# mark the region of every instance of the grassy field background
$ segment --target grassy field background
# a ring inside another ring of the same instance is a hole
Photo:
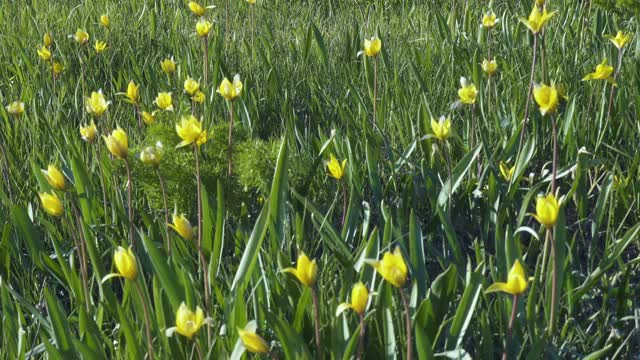
[[[262,358],[408,358],[407,341],[414,358],[540,358],[629,359],[640,351],[639,235],[640,97],[640,42],[635,35],[624,49],[611,115],[607,116],[611,85],[604,81],[581,81],[605,58],[615,67],[619,50],[603,35],[638,32],[638,7],[632,2],[548,1],[547,11],[558,11],[545,28],[536,63],[535,82],[562,84],[566,92],[555,117],[542,117],[533,99],[522,154],[517,156],[532,63],[533,35],[516,17],[528,17],[533,1],[346,1],[229,1],[229,34],[226,30],[225,1],[210,1],[205,18],[215,23],[208,38],[208,84],[203,81],[203,42],[195,33],[196,18],[184,1],[74,1],[19,0],[0,2],[0,170],[0,325],[2,359],[150,358],[144,313],[148,310],[153,358],[250,358],[236,330],[253,320],[272,350]],[[198,225],[198,197],[193,148],[177,148],[176,122],[193,111],[209,132],[210,140],[200,148],[203,254],[209,267],[202,272],[197,243],[166,230],[163,200],[157,172],[137,159],[139,151],[162,140],[166,153],[158,169],[166,185],[169,209]],[[94,119],[101,137],[120,125],[129,135],[133,223],[128,222],[126,163],[110,155],[101,138],[93,145],[82,140],[78,129],[93,119],[85,110],[85,97],[100,89],[111,103],[105,115]],[[527,213],[536,213],[536,195],[551,192],[552,118],[558,123],[558,198],[563,198],[553,237],[554,257],[542,226]],[[377,258],[399,246],[411,274],[403,289],[394,289],[364,260]],[[37,193],[53,191],[40,169],[54,163],[65,175],[69,190],[58,193],[66,213],[55,218],[44,212]],[[140,85],[140,111],[154,111],[157,92],[172,92],[174,111],[158,111],[155,124],[139,126],[135,108],[124,99],[129,80]],[[176,324],[176,312],[183,301],[192,309],[199,305],[212,321],[192,338],[164,333]],[[139,280],[100,280],[116,270],[112,261],[117,246],[129,247],[130,224],[133,228]],[[513,296],[484,292],[493,283],[505,280],[517,258],[530,278],[527,291],[518,296],[511,328]],[[351,286],[361,280],[372,293],[364,317],[363,353],[358,351],[360,318],[351,311],[336,317],[336,307],[351,298]],[[320,267],[314,287],[306,287],[282,269],[295,265],[302,250]],[[37,56],[46,32],[53,36],[53,58],[65,67],[53,86],[49,66]],[[224,77],[231,79],[237,72],[245,85],[241,96],[231,104],[215,92]],[[462,76],[478,88],[476,105],[453,108]],[[450,115],[453,133],[446,144],[433,138],[430,120]],[[192,105],[182,86],[188,76],[200,81],[205,103]],[[328,176],[327,162],[332,154],[347,161],[345,177],[340,181]],[[377,35],[383,46],[376,60],[358,55],[365,39]],[[234,107],[233,175],[227,176],[229,105]],[[487,55],[489,39],[499,69],[489,82],[480,65]],[[480,26],[483,14],[493,9],[500,21],[490,34]],[[87,253],[88,294],[81,275],[81,241]],[[159,65],[168,56],[178,64],[175,74],[167,77]],[[16,118],[4,107],[17,100],[25,102],[24,114]],[[68,37],[83,28],[91,38],[83,47]],[[557,261],[557,304],[552,301],[552,260]],[[512,180],[502,177],[499,162],[517,166]],[[375,60],[377,64],[376,126],[372,126]],[[408,296],[411,340],[407,338],[403,296]],[[109,48],[99,55],[93,48],[95,40],[107,41]],[[208,278],[211,297],[209,307],[205,305],[204,277]],[[111,19],[110,31],[99,24],[103,13]],[[171,237],[172,255],[165,250]]]

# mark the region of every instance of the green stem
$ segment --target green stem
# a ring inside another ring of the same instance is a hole
[[[168,256],[171,257],[172,249],[171,242],[171,238],[169,228],[169,217],[167,201],[167,197],[165,185],[159,169],[156,170],[159,181],[162,194],[164,211],[165,219],[165,227],[167,239],[167,246]]]
[[[322,350],[320,334],[319,329],[320,316],[319,312],[319,308],[318,297],[314,287],[310,287],[312,297],[314,314],[315,341],[317,350],[317,357],[322,360]]]
[[[143,306],[144,315],[145,321],[148,350],[149,360],[153,360],[154,357],[153,352],[153,344],[152,346],[153,340],[151,334],[151,329],[150,331],[151,324],[148,310],[146,301],[141,287],[138,281],[134,280],[133,282],[138,292],[141,301]]]
[[[234,122],[234,118],[233,103],[231,100],[230,105],[230,119],[228,137],[228,176],[231,177],[232,173],[232,148],[233,144],[232,139],[232,133]]]
[[[133,220],[133,216],[132,191],[132,179],[130,165],[128,159],[125,159],[125,165],[127,176],[128,183],[127,184],[127,203],[128,209],[129,231],[129,241],[132,247],[135,248],[134,225]]]
[[[375,128],[377,125],[377,80],[378,82],[377,76],[378,78],[377,71],[377,57],[373,57],[374,78],[374,82],[373,87],[374,85],[373,106],[373,127]]]
[[[552,232],[555,231],[551,228],[546,229],[547,235],[550,239],[551,253],[550,261],[552,262],[552,278],[551,301],[551,305],[549,327],[548,331],[550,336],[554,333],[556,325],[556,316],[557,298],[557,269],[556,246],[555,237]]]
[[[358,345],[357,360],[361,360],[364,352],[364,337],[365,333],[364,312],[361,314],[359,314],[360,322],[360,331],[358,341]]]
[[[615,87],[612,83],[611,89],[608,107],[607,118],[608,121],[609,119],[611,114],[614,97],[615,89]],[[617,65],[616,70],[613,77],[614,83],[616,80],[619,72],[621,68],[622,62],[622,49],[618,49],[618,61]]]
[[[405,312],[406,333],[407,341],[407,351],[406,349],[407,356],[406,360],[412,360],[412,339],[411,322],[409,306],[408,300],[402,288],[399,288],[400,293],[404,308]]]
[[[511,337],[512,332],[515,321],[517,311],[518,299],[518,295],[513,295],[513,302],[510,320],[509,322],[505,347],[502,358],[503,360],[507,360],[508,354],[508,348]]]
[[[196,245],[201,264],[203,279],[205,302],[206,310],[207,314],[211,310],[210,303],[209,276],[208,265],[202,249],[202,199],[200,167],[199,156],[199,150],[198,145],[194,143],[194,150],[196,166],[197,196],[198,217],[197,222],[197,241]],[[207,327],[208,340],[210,341],[211,335],[210,327]]]
[[[529,106],[533,90],[535,70],[536,59],[537,55],[537,34],[534,33],[533,55],[529,86],[528,93],[526,101],[525,106],[524,118],[520,136],[517,155],[516,156],[516,165],[517,163],[523,146],[524,136],[526,132],[526,128],[528,121]]]

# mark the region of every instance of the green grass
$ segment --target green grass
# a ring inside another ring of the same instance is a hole
[[[545,230],[528,213],[535,212],[536,195],[551,191],[552,124],[532,101],[525,145],[513,182],[500,177],[499,162],[515,163],[531,68],[533,37],[516,16],[528,16],[533,2],[496,1],[486,2],[393,0],[257,1],[253,30],[245,1],[230,1],[231,34],[225,34],[224,1],[216,1],[205,17],[216,22],[209,39],[209,84],[203,86],[202,43],[194,34],[196,20],[184,1],[74,1],[19,0],[0,3],[0,171],[0,358],[143,358],[148,351],[143,306],[149,307],[154,358],[197,359],[196,343],[208,359],[252,357],[244,352],[236,331],[252,319],[278,359],[349,358],[357,356],[358,318],[352,311],[335,317],[336,306],[349,299],[352,285],[361,280],[373,294],[365,316],[364,358],[406,358],[405,317],[399,291],[382,279],[364,259],[381,259],[384,252],[400,246],[411,275],[403,291],[408,295],[414,358],[498,358],[504,352],[512,306],[512,296],[483,292],[492,282],[505,281],[512,263],[519,258],[532,281],[518,303],[512,335],[506,345],[509,358],[630,358],[640,350],[639,266],[640,186],[636,180],[640,170],[640,42],[637,35],[626,47],[610,120],[607,116],[610,86],[602,82],[580,80],[606,57],[615,65],[618,50],[602,35],[619,31],[638,33],[638,15],[633,3],[549,1],[549,10],[559,10],[544,31],[544,61],[536,64],[535,80],[564,84],[568,96],[558,110],[559,148],[558,190],[564,198],[555,232],[558,281],[557,324],[551,324],[551,250],[545,246]],[[170,230],[174,252],[168,257],[162,198],[156,173],[137,159],[137,152],[161,139],[168,151],[159,168],[167,186],[169,212],[183,213],[196,226],[198,213],[194,155],[190,147],[176,149],[175,123],[192,109],[181,85],[189,75],[202,83],[207,99],[196,110],[212,137],[201,149],[203,221],[203,250],[210,267],[202,273],[195,242],[187,242]],[[138,273],[144,301],[130,280],[100,280],[112,271],[115,248],[128,245],[127,184],[124,162],[110,157],[102,139],[93,145],[83,142],[77,129],[91,119],[84,110],[84,97],[101,88],[111,103],[106,115],[96,121],[101,136],[119,125],[128,132]],[[121,94],[131,79],[141,86],[141,110],[156,110],[152,102],[159,91],[173,91],[175,112],[159,112],[156,124],[139,129],[133,108]],[[294,265],[301,250],[319,265],[317,284],[322,355],[315,344],[312,293],[283,269]],[[71,190],[58,193],[65,205],[64,220],[45,214],[37,194],[51,189],[39,169],[55,164],[64,172]],[[223,77],[241,75],[245,89],[235,105],[233,176],[227,177],[228,103],[214,91]],[[209,342],[205,325],[192,340],[182,336],[166,337],[182,300],[192,308],[199,305],[211,319]],[[487,55],[487,32],[479,26],[483,13],[492,8],[501,20],[492,33],[492,54],[499,63],[491,94],[480,64]],[[380,36],[384,46],[378,58],[377,128],[371,126],[374,72],[371,60],[356,56],[365,38]],[[53,93],[50,72],[36,52],[46,31],[54,36],[54,58],[66,65]],[[448,142],[453,170],[450,180],[442,145],[431,137],[430,118],[450,114],[453,134]],[[348,198],[346,223],[342,224],[343,186],[326,173],[330,153],[348,161],[344,184]],[[474,116],[469,105],[451,110],[463,75],[479,89]],[[90,302],[86,308],[75,238],[86,244]],[[160,69],[160,61],[172,55],[178,65],[175,76],[168,78]],[[84,50],[67,36],[85,28],[92,38]],[[3,107],[18,99],[25,102],[25,115],[16,119]],[[205,308],[203,275],[210,279],[211,307]],[[111,48],[101,55],[93,51],[94,40],[106,40]],[[101,13],[111,16],[110,33],[98,24]],[[472,118],[478,126],[472,147]],[[81,58],[86,59],[83,87]],[[454,184],[449,207],[449,183]]]

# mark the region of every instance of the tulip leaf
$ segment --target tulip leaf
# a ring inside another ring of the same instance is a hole
[[[472,165],[477,159],[482,147],[481,143],[465,155],[454,168],[451,175],[452,177],[445,182],[440,192],[438,199],[438,203],[439,207],[444,207],[447,203],[450,193],[453,194],[461,183],[464,178],[467,174]]]
[[[269,309],[264,309],[264,311],[268,324],[272,327],[281,343],[286,359],[313,359],[305,343],[289,324],[289,322],[284,320],[284,319]]]
[[[72,341],[73,336],[71,332],[70,327],[62,308],[56,297],[48,287],[44,287],[44,294],[47,306],[47,311],[50,321],[52,329],[52,333],[56,347],[65,358],[70,358],[75,356]]]
[[[43,251],[41,238],[39,232],[31,220],[25,209],[17,205],[11,205],[10,207],[13,224],[15,224],[19,234],[20,234],[20,238],[24,239],[31,259],[39,269],[43,269],[43,265],[40,257],[42,249]]]
[[[166,260],[166,256],[143,232],[139,232],[139,234],[147,254],[155,271],[155,275],[157,275],[174,309],[178,308],[183,300],[184,289],[182,287],[177,274],[177,273],[181,271],[175,268],[171,269],[167,264]]]
[[[472,318],[481,293],[483,277],[479,272],[471,272],[470,264],[468,265],[467,274],[468,282],[458,306],[450,329],[450,337],[457,350],[461,345],[466,331]]]
[[[270,199],[265,202],[263,209],[258,217],[245,248],[233,281],[231,287],[231,293],[237,296],[244,290],[245,286],[251,278],[251,274],[254,266],[264,238],[268,228],[267,223],[268,213]]]
[[[418,295],[420,299],[425,297],[427,286],[427,278],[425,256],[424,247],[421,229],[420,229],[417,218],[413,210],[412,210],[410,215],[409,236],[409,242],[410,256],[409,258],[412,270],[412,277],[414,277],[418,286]]]

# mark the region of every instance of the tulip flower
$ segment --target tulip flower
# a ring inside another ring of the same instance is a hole
[[[337,180],[341,180],[346,173],[346,169],[347,159],[344,159],[341,163],[332,153],[330,156],[330,160],[327,164],[327,168],[330,176],[331,176]]]
[[[507,282],[496,282],[489,286],[485,291],[485,293],[499,292],[503,292],[512,295],[521,295],[527,290],[528,286],[528,279],[526,275],[525,271],[520,262],[516,259],[513,265],[508,274]]]
[[[145,124],[150,125],[154,123],[155,123],[155,117],[156,113],[155,111],[150,113],[146,111],[143,111],[142,114],[142,118],[145,123]]]
[[[40,201],[41,199],[42,206],[45,212],[52,216],[59,217],[63,215],[64,209],[62,203],[58,197],[53,193],[39,193]]]
[[[336,316],[338,316],[348,309],[354,310],[357,314],[361,315],[365,312],[367,305],[369,296],[369,292],[366,286],[361,282],[359,282],[353,286],[351,293],[351,301],[349,302],[341,303],[338,307],[336,311]]]
[[[225,77],[217,89],[217,93],[227,100],[232,101],[236,99],[241,93],[243,88],[243,84],[240,79],[240,75],[236,74],[233,79],[233,83],[231,82]]]
[[[6,106],[6,108],[8,113],[12,115],[17,117],[21,116],[24,112],[25,108],[25,106],[24,102],[19,101],[15,101]]]
[[[242,329],[238,328],[237,330],[241,341],[245,349],[249,352],[255,354],[265,354],[269,353],[270,347],[268,343],[259,335],[256,333],[257,327],[255,321],[251,321]]]
[[[158,141],[154,146],[150,146],[145,148],[140,152],[139,157],[140,161],[145,164],[156,168],[159,166],[162,159],[164,155],[164,150],[162,142]]]
[[[85,45],[89,40],[89,34],[85,31],[81,29],[78,29],[74,35],[72,35],[73,39],[78,43],[82,45]]]
[[[43,42],[46,47],[49,48],[51,47],[53,43],[53,39],[51,35],[49,33],[45,33],[43,37]]]
[[[257,0],[246,0],[247,3],[251,5],[255,4]]]
[[[536,5],[541,8],[545,5],[545,0],[536,0]]]
[[[468,82],[465,77],[461,77],[460,81],[461,87],[458,91],[459,101],[463,104],[471,104],[469,105],[475,104],[476,98],[478,92],[474,84]]]
[[[115,265],[117,272],[106,275],[102,280],[102,283],[109,279],[116,277],[123,277],[131,281],[135,281],[137,277],[137,260],[130,246],[126,251],[123,247],[119,246],[115,252],[114,255],[113,261]]]
[[[496,16],[496,14],[492,11],[488,11],[488,12],[484,14],[482,20],[482,24],[480,25],[486,29],[490,29],[494,27],[499,21]]]
[[[80,129],[80,133],[83,140],[90,143],[94,143],[97,137],[97,128],[95,122],[92,120],[90,124],[85,126],[81,126]]]
[[[201,91],[197,91],[193,97],[192,98],[193,101],[197,103],[203,103],[205,100],[205,94]]]
[[[96,41],[94,47],[97,53],[99,54],[107,50],[108,48],[107,43],[103,41]]]
[[[173,59],[172,57],[170,58],[165,58],[161,63],[161,69],[165,74],[170,75],[174,73],[176,69],[176,64]]]
[[[100,16],[100,23],[105,29],[110,30],[111,23],[110,20],[109,16],[105,14],[104,14]]]
[[[169,92],[159,92],[154,102],[160,109],[169,111],[173,111],[172,98],[172,94]]]
[[[513,175],[515,171],[515,164],[514,166],[510,168],[505,162],[501,161],[499,165],[500,172],[503,178],[509,183],[512,179]]]
[[[114,156],[121,159],[126,160],[128,155],[128,138],[126,132],[118,126],[116,130],[113,130],[112,134],[108,136],[102,136],[108,149]]]
[[[451,122],[451,118],[449,117],[445,118],[444,116],[440,116],[439,120],[437,122],[433,117],[431,120],[431,127],[434,135],[437,139],[441,141],[445,141],[449,138],[450,134]]]
[[[553,228],[557,221],[558,216],[559,212],[559,205],[558,201],[554,195],[550,193],[545,196],[543,195],[539,195],[536,200],[536,214],[529,213],[529,215],[533,216],[539,223],[543,225],[548,229]]]
[[[595,71],[586,75],[581,81],[596,80],[604,80],[616,86],[615,80],[611,77],[614,71],[614,67],[607,64],[607,60],[605,57],[600,64],[596,66]]]
[[[203,37],[207,37],[212,27],[212,23],[204,19],[200,19],[196,25],[196,32],[198,36]]]
[[[50,186],[55,190],[64,191],[66,188],[66,184],[64,175],[60,172],[56,166],[50,164],[46,170],[43,169],[41,170]]]
[[[127,102],[128,102],[132,104],[136,104],[138,103],[140,99],[139,90],[139,85],[137,85],[131,80],[128,85],[127,88],[126,93],[124,94],[127,98]]]
[[[184,89],[187,94],[192,97],[199,91],[200,87],[200,86],[197,81],[189,77],[184,83]]]
[[[51,53],[47,46],[43,45],[40,49],[37,49],[37,52],[40,58],[44,61],[50,61],[51,57]]]
[[[382,41],[377,37],[375,36],[370,39],[365,39],[364,41],[364,45],[363,50],[360,51],[357,55],[359,56],[363,54],[369,57],[376,57],[379,53],[381,49],[382,45]]]
[[[168,226],[175,230],[183,239],[187,241],[191,241],[194,236],[194,232],[193,228],[191,224],[185,216],[184,214],[178,215],[174,214],[172,219],[173,223]]]
[[[191,10],[193,14],[199,17],[205,16],[204,15],[206,11],[206,8],[194,1],[190,1],[188,4],[189,9]]]
[[[543,84],[536,84],[533,91],[535,101],[539,105],[540,111],[543,116],[547,114],[552,114],[556,111],[559,104],[559,97],[557,89],[554,83],[550,86]]]
[[[531,13],[527,19],[520,17],[518,18],[524,25],[528,27],[533,34],[537,34],[542,31],[547,22],[556,14],[556,10],[550,13],[549,14],[545,8],[542,13],[539,11],[537,6],[534,6]]]
[[[166,336],[171,337],[176,332],[190,339],[199,331],[204,324],[209,324],[211,320],[209,318],[205,318],[203,309],[197,306],[194,312],[183,302],[182,302],[176,313],[176,326],[166,329]]]
[[[101,89],[97,92],[92,92],[91,96],[85,99],[85,105],[87,112],[97,117],[102,116],[107,109],[111,102],[106,100],[105,96],[103,94]]]
[[[367,260],[367,263],[374,267],[379,274],[386,280],[395,287],[402,288],[406,283],[408,276],[408,269],[401,252],[400,248],[396,247],[393,253],[388,251],[383,255],[383,259],[380,261]]]
[[[615,36],[611,35],[606,35],[605,37],[609,39],[619,50],[623,49],[626,45],[628,43],[631,41],[632,37],[630,34],[625,34],[621,31],[618,31],[616,35]]]
[[[52,66],[52,70],[55,76],[56,76],[62,73],[65,69],[64,65],[58,62],[54,62]]]
[[[301,252],[299,256],[298,256],[296,268],[289,267],[282,270],[282,272],[289,273],[293,274],[304,286],[310,287],[314,285],[316,281],[317,273],[318,269],[315,258],[312,262],[309,258],[304,252]]]
[[[202,121],[199,121],[192,115],[182,117],[180,122],[176,124],[176,131],[178,135],[182,140],[176,147],[177,148],[189,145],[195,143],[199,146],[203,145],[207,140],[207,131],[202,129]]]
[[[498,67],[496,62],[495,59],[491,60],[488,60],[484,59],[481,65],[482,70],[489,76],[492,76],[496,72]]]

